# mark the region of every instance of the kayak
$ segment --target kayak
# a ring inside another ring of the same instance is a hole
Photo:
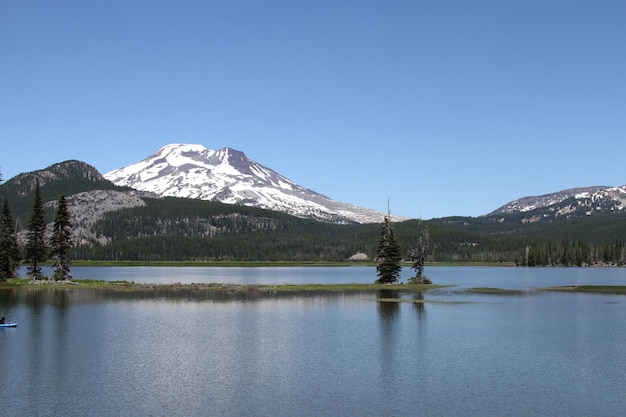
[[[7,322],[9,323],[0,324],[0,328],[7,327],[17,327],[17,323],[13,322]]]

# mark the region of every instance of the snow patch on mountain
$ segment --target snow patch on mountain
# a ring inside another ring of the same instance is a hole
[[[198,144],[171,144],[163,147],[142,161],[107,173],[103,176],[118,186],[127,186],[138,190],[151,192],[159,195],[217,201],[229,204],[240,204],[284,212],[300,217],[338,223],[377,223],[382,221],[384,213],[336,201],[316,192],[298,185],[274,171],[247,158],[243,152],[227,147],[215,151]],[[396,216],[393,220],[406,220]]]
[[[596,186],[590,187],[569,189],[554,193],[530,197],[525,197],[508,203],[489,214],[492,215],[530,212],[541,209],[545,209],[547,215],[558,217],[559,216],[590,215],[594,213],[621,212],[626,211],[626,185],[618,187]]]

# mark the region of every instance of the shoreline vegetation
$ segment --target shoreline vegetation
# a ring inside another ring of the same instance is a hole
[[[42,280],[32,280],[24,278],[14,278],[0,284],[0,289],[92,289],[110,290],[124,292],[146,292],[162,290],[170,290],[217,291],[244,293],[288,293],[307,292],[326,293],[347,292],[377,292],[383,290],[410,292],[422,292],[437,288],[447,287],[445,285],[425,284],[397,284],[393,285],[360,283],[342,284],[237,284],[215,283],[193,283],[185,284],[181,283],[165,284],[139,283],[126,281],[80,280],[64,281]]]
[[[609,294],[621,294],[626,295],[626,286],[618,286],[608,285],[604,286],[588,285],[581,286],[563,286],[547,287],[542,290],[549,291],[572,292],[575,293],[586,293]]]
[[[179,292],[193,292],[197,293],[208,292],[220,292],[226,294],[271,295],[278,294],[307,294],[368,293],[381,294],[385,292],[419,294],[436,289],[454,287],[454,285],[400,283],[396,284],[364,283],[332,284],[235,284],[214,282],[210,283],[173,283],[169,284],[139,283],[124,281],[110,281],[86,279],[67,281],[41,280],[32,280],[25,278],[14,278],[0,284],[0,290],[102,290],[118,292],[140,293],[160,295],[164,292],[174,293]],[[560,286],[537,288],[537,291],[554,291],[576,293],[589,293],[626,295],[626,286],[605,286],[586,285],[582,286]],[[528,291],[516,290],[488,287],[475,287],[461,290],[465,293],[470,293],[488,295],[528,295]],[[391,301],[396,298],[381,297],[381,300]]]

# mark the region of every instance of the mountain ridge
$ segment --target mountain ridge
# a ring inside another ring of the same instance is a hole
[[[168,196],[189,198],[252,206],[283,212],[299,217],[308,218],[336,223],[380,223],[386,214],[377,211],[330,199],[326,196],[299,185],[273,170],[249,159],[243,152],[227,147],[216,150],[210,150],[199,144],[184,144],[178,143],[164,146],[141,161],[106,173],[104,177],[119,186],[126,186],[142,191],[148,191],[164,197]],[[407,218],[392,216],[394,220],[407,220]]]
[[[543,218],[552,219],[577,217],[611,213],[626,214],[626,185],[617,187],[609,186],[594,186],[573,188],[537,196],[524,197],[510,202],[491,212],[487,216],[507,215],[528,213],[529,217],[521,221],[538,221]]]
[[[294,184],[280,174],[248,159],[244,153],[228,147],[215,151],[210,151],[201,145],[172,144],[161,148],[139,163],[120,168],[103,175],[94,167],[87,163],[75,160],[69,160],[54,164],[44,169],[19,174],[2,184],[3,192],[12,196],[12,205],[19,211],[28,212],[30,201],[25,201],[34,188],[35,178],[39,178],[42,186],[44,200],[56,200],[60,194],[70,195],[95,189],[125,191],[138,189],[125,184],[146,179],[146,172],[141,170],[148,166],[158,166],[150,175],[175,173],[178,168],[186,172],[199,168],[221,169],[230,172],[234,179],[246,178],[249,184],[254,182],[286,189],[297,190],[302,194],[309,193],[328,202],[334,202],[325,196]],[[611,213],[626,214],[626,185],[616,187],[610,186],[599,186],[577,187],[541,195],[523,197],[509,202],[495,210],[480,217],[494,217],[503,216],[512,220],[521,218],[521,222],[532,222],[547,219],[568,218]],[[232,185],[219,189],[215,186],[213,201],[223,201],[229,204],[253,203],[255,194],[251,192],[237,195],[237,186]],[[173,150],[181,146],[185,147],[181,155],[199,157],[199,161],[192,164],[178,163],[178,166],[169,164],[163,152]],[[132,180],[117,185],[105,177],[114,175]],[[346,208],[356,210],[361,208],[349,204],[336,202],[341,210]],[[375,223],[380,222],[385,214],[365,209],[370,214],[375,212]],[[143,192],[139,195],[155,197],[163,196],[156,192]],[[339,223],[348,222],[339,210]],[[332,215],[326,214],[321,220],[332,221]],[[196,195],[190,195],[186,198],[196,198],[200,191],[193,190]],[[319,216],[300,216],[320,220]],[[392,217],[395,222],[408,219]],[[137,172],[126,172],[132,166]],[[54,184],[52,189],[47,188],[48,183]],[[178,197],[186,197],[174,194]]]

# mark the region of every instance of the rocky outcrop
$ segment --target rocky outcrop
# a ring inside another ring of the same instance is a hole
[[[71,195],[66,198],[68,210],[71,216],[71,222],[73,226],[73,237],[75,245],[81,245],[97,243],[102,245],[106,245],[110,241],[110,237],[97,235],[92,231],[92,227],[98,220],[102,219],[105,214],[109,212],[130,208],[147,206],[143,197],[148,197],[157,198],[153,194],[136,191],[94,190]],[[57,201],[52,201],[45,204],[55,208]]]

